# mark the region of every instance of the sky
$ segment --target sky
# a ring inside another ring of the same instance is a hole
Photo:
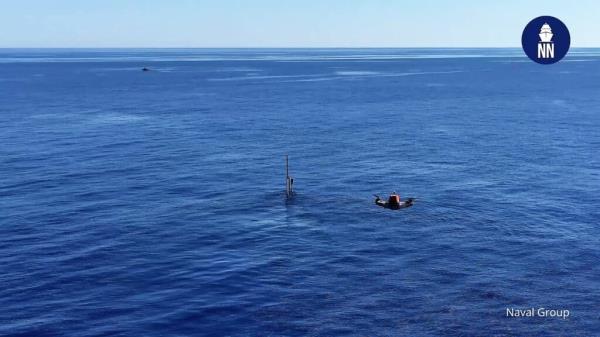
[[[368,47],[519,47],[522,30],[531,19],[543,15],[552,15],[562,20],[570,30],[573,47],[600,47],[600,0],[561,1],[555,0],[533,1],[417,0],[413,1],[389,0],[140,0],[0,0],[0,48],[25,48],[62,47],[66,48],[155,47]]]

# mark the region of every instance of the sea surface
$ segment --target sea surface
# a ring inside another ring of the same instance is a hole
[[[554,65],[535,65],[518,49],[161,49],[136,50],[2,49],[0,59],[0,336],[592,336],[600,330],[600,49],[572,49],[565,59]],[[386,195],[393,191],[417,199],[414,207],[393,212],[373,205],[373,194]],[[507,317],[507,308],[541,308],[569,310],[570,317]],[[295,181],[296,196],[285,200],[285,154]]]

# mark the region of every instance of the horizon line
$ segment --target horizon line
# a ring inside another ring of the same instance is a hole
[[[297,47],[287,46],[261,46],[257,47],[253,46],[192,46],[188,47],[180,46],[167,46],[163,47],[155,46],[120,46],[116,47],[106,46],[93,46],[73,47],[69,46],[53,47],[48,46],[42,47],[31,46],[23,47],[6,47],[0,46],[0,49],[521,49],[521,46],[436,46],[351,46],[301,46]],[[600,46],[571,46],[570,49],[585,48],[600,48]]]

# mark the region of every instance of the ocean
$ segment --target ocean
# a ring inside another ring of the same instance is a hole
[[[600,49],[573,49],[559,64],[535,65],[518,49],[0,49],[0,335],[20,336],[590,336],[600,331],[600,155]],[[417,200],[412,208],[392,211],[375,206],[373,194],[385,196],[394,191]],[[509,317],[507,310],[532,308],[569,311],[569,317]],[[285,154],[289,157],[295,188],[294,198],[285,198]]]

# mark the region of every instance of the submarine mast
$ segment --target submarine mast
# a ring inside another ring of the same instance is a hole
[[[285,156],[286,174],[286,197],[288,198],[292,197],[293,193],[293,179],[289,174],[289,162],[288,155]]]

